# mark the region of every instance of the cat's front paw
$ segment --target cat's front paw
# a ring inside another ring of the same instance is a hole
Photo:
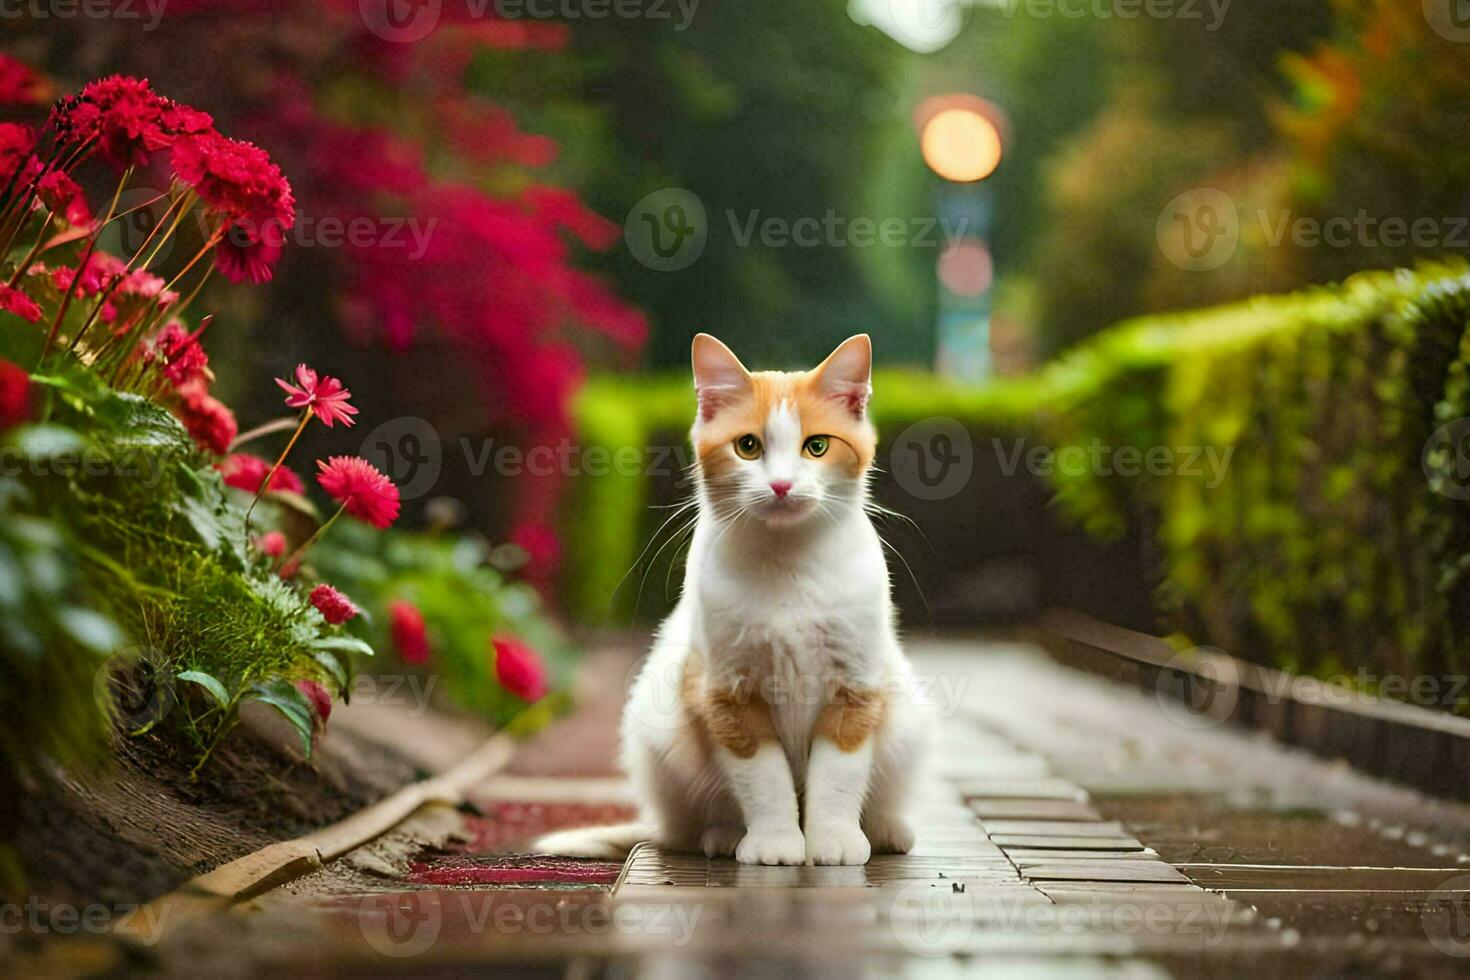
[[[757,865],[799,865],[804,863],[806,855],[806,845],[802,832],[795,828],[779,829],[749,829],[735,850],[735,858],[739,863]]]
[[[869,841],[858,826],[850,824],[833,824],[807,828],[806,836],[806,863],[816,865],[862,865],[868,862],[871,852]]]
[[[916,841],[915,833],[906,820],[896,816],[887,816],[864,820],[863,831],[870,841],[873,853],[886,854],[905,854],[912,850]]]

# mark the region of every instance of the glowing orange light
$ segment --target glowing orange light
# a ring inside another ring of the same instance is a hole
[[[999,164],[1002,153],[1001,135],[995,124],[983,115],[970,108],[956,107],[944,109],[932,115],[923,126],[920,142],[923,157],[928,166],[945,179],[957,182],[974,182],[989,176]]]

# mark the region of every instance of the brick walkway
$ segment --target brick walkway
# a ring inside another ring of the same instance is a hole
[[[930,643],[914,649],[918,672],[933,685],[943,724],[933,780],[923,795],[915,852],[852,868],[763,868],[639,848],[623,868],[480,854],[513,836],[506,821],[605,819],[626,809],[626,789],[610,779],[502,778],[484,789],[480,817],[447,817],[471,826],[453,855],[402,860],[382,841],[175,944],[202,965],[226,948],[235,968],[417,973],[485,966],[547,968],[584,975],[623,970],[681,975],[688,971],[849,976],[998,968],[1128,976],[1381,972],[1456,973],[1470,950],[1470,809],[1392,787],[1235,729],[1205,727],[1170,701],[1058,666],[1032,648],[1006,644]],[[576,730],[600,747],[611,737],[612,712]]]

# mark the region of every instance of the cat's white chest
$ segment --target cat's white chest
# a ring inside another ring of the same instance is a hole
[[[777,562],[756,566],[706,565],[698,579],[696,600],[703,639],[712,658],[747,673],[808,683],[834,672],[863,674],[884,655],[888,632],[886,571],[878,554],[875,568],[870,557],[860,552],[848,555],[843,563],[820,560]]]

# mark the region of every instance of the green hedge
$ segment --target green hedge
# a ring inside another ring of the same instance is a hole
[[[1059,509],[1104,539],[1139,525],[1155,543],[1163,586],[1157,599],[1163,625],[1245,657],[1316,672],[1365,669],[1406,674],[1453,672],[1470,666],[1463,577],[1470,564],[1470,503],[1443,494],[1459,461],[1451,446],[1425,447],[1439,425],[1470,414],[1470,277],[1462,266],[1363,274],[1337,286],[1120,324],[1030,377],[965,390],[915,373],[882,372],[875,378],[873,411],[881,432],[934,415],[958,419],[973,431],[1016,430],[1050,447],[1210,448],[1230,462],[1217,486],[1209,470],[1120,476],[1084,468],[1052,473]],[[634,472],[578,479],[569,512],[569,603],[585,619],[605,619],[614,587],[635,560],[646,534],[648,481]],[[576,409],[585,446],[638,447],[686,428],[694,406],[687,378],[599,379],[585,389]]]

